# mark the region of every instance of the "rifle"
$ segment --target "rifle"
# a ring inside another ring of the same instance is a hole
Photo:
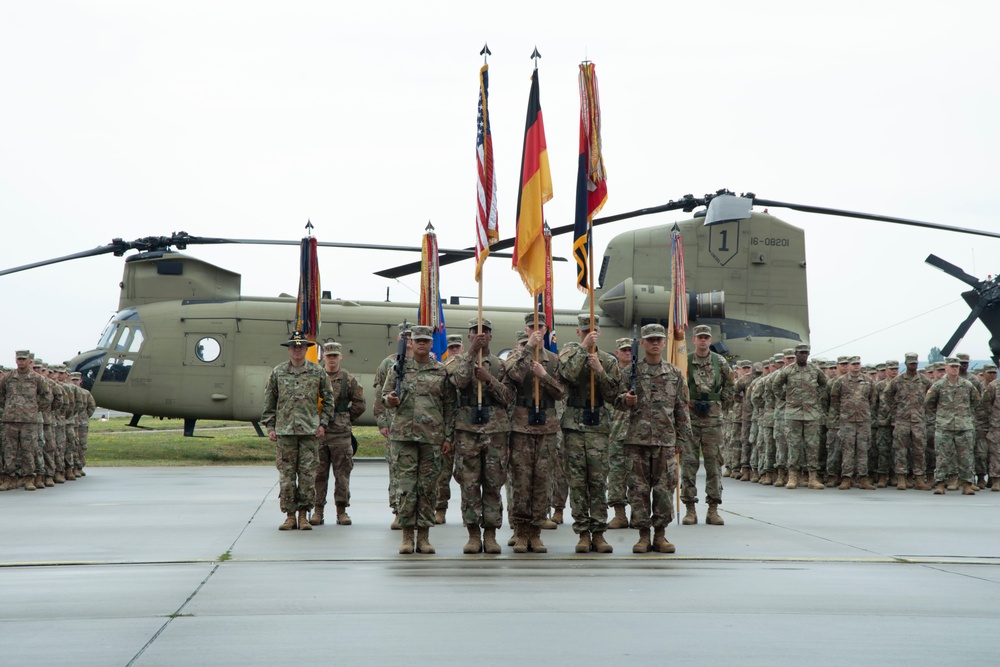
[[[404,317],[403,326],[403,331],[399,340],[397,350],[396,360],[393,367],[395,374],[395,392],[398,398],[402,399],[401,393],[402,387],[402,382],[404,375],[404,368],[406,356],[407,341],[405,333],[406,329],[406,321]]]
[[[633,338],[631,352],[631,366],[630,389],[631,393],[636,394],[636,389],[637,377],[638,371],[637,367],[639,352],[639,340],[638,336],[637,325],[633,324]]]

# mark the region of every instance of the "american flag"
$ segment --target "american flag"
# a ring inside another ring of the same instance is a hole
[[[476,258],[475,281],[480,282],[483,263],[489,253],[489,246],[497,242],[499,238],[497,216],[496,187],[492,140],[488,110],[488,65],[484,64],[480,71],[480,91],[478,108],[477,159],[477,179],[478,203],[476,221],[476,241],[475,246]]]

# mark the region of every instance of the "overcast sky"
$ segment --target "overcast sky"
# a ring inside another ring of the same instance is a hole
[[[578,134],[577,64],[586,57],[596,63],[600,82],[610,215],[724,187],[770,199],[877,213],[997,231],[1000,44],[983,2],[922,2],[500,3],[116,1],[72,2],[0,0],[0,269],[76,252],[111,241],[182,231],[205,236],[298,239],[310,218],[320,240],[418,245],[426,221],[434,221],[442,248],[471,246],[475,204],[475,109],[481,48],[488,40],[501,236],[512,236],[532,48],[539,47],[540,88],[555,193],[545,212],[552,226],[572,223]],[[999,240],[772,209],[771,213],[806,230],[813,353],[858,354],[873,362],[943,345],[969,310],[960,297],[965,285],[922,262],[930,251],[983,278],[997,271]],[[123,260],[106,255],[1,277],[0,358],[26,346],[52,362],[93,347],[117,303]],[[419,258],[399,253],[321,250],[322,285],[337,297],[380,300],[416,301],[418,278],[387,281],[370,272]],[[200,247],[188,252],[242,274],[244,295],[272,296],[297,290],[297,248]],[[485,271],[486,306],[531,303],[508,260],[490,260]],[[464,262],[442,269],[442,296],[475,294],[472,263]],[[556,266],[556,307],[577,308],[582,301],[569,263]],[[620,231],[686,218],[677,212],[595,229],[596,252]],[[989,334],[978,322],[958,349],[984,359]],[[557,238],[554,252],[569,257],[571,238]]]

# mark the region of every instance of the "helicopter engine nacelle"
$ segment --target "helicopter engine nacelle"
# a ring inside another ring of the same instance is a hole
[[[628,328],[635,324],[650,320],[666,323],[669,316],[670,302],[670,289],[659,285],[635,285],[630,277],[625,281],[606,291],[597,302],[603,313],[617,322],[623,327]],[[702,293],[687,291],[689,321],[695,321],[706,318],[721,319],[725,318],[725,296],[723,291],[714,291]]]

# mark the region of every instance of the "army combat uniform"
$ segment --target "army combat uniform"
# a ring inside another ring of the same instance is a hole
[[[14,488],[20,478],[26,490],[36,490],[35,482],[38,453],[42,443],[42,419],[38,405],[52,402],[52,394],[44,378],[29,368],[23,371],[15,368],[0,380],[0,403],[4,432],[3,468],[9,477],[3,482],[7,489]],[[31,359],[29,351],[18,351],[17,359]]]
[[[989,428],[987,433],[988,453],[988,472],[991,491],[1000,491],[1000,378],[989,384],[984,393],[982,400],[983,408],[988,410]]]
[[[868,455],[870,446],[872,405],[874,401],[874,385],[865,374],[851,372],[836,379],[830,389],[830,419],[838,425],[838,439],[842,456],[840,489],[845,490],[850,488],[853,480],[857,480],[859,488],[871,490],[875,488],[868,478]],[[858,356],[850,359],[857,360]]]
[[[775,395],[783,397],[788,457],[788,478],[785,488],[796,489],[799,483],[798,472],[803,468],[808,471],[810,489],[825,489],[818,476],[821,468],[819,457],[822,395],[829,380],[822,369],[810,362],[800,366],[797,361],[779,370],[773,384]],[[796,352],[809,352],[808,346],[800,345],[795,348]]]
[[[936,413],[935,445],[936,449],[935,494],[944,493],[946,480],[952,488],[958,487],[955,478],[963,483],[963,494],[970,495],[974,493],[971,488],[974,477],[973,464],[974,428],[974,407],[981,399],[979,392],[971,382],[960,377],[953,380],[945,376],[932,385],[925,399],[926,408]],[[957,365],[957,360],[949,356],[947,365]]]
[[[891,418],[893,426],[893,468],[898,491],[907,489],[908,461],[912,460],[913,471],[917,488],[923,490],[930,489],[925,481],[926,461],[925,456],[927,444],[925,397],[933,382],[918,371],[911,375],[908,371],[896,376],[886,387],[883,400],[892,411]]]

